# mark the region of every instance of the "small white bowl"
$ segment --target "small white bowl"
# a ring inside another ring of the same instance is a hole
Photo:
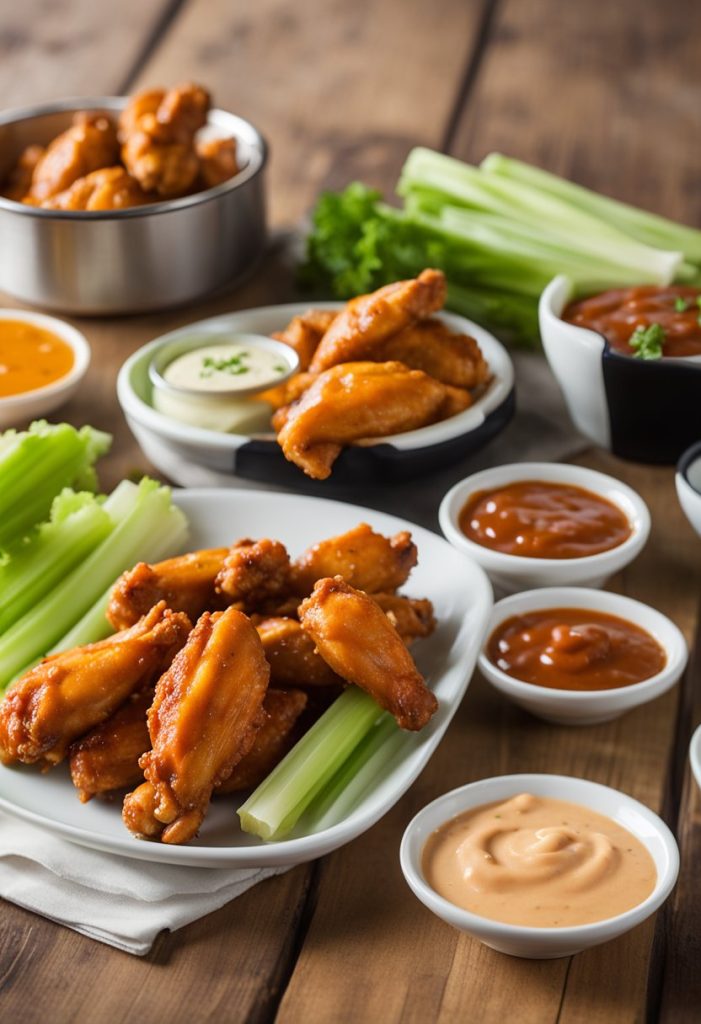
[[[668,897],[676,882],[679,866],[679,852],[674,836],[658,816],[642,804],[617,790],[587,780],[548,774],[519,774],[484,779],[454,790],[433,801],[415,816],[405,831],[400,848],[400,863],[407,882],[420,901],[448,924],[471,935],[497,951],[530,959],[548,959],[569,956],[622,935],[648,918]],[[637,906],[617,916],[589,924],[557,928],[530,927],[503,923],[480,916],[456,906],[441,896],[428,884],[422,869],[423,849],[428,838],[438,827],[459,814],[487,803],[507,799],[524,792],[580,804],[612,819],[632,833],[648,849],[657,870],[657,881],[653,892]]]
[[[701,789],[701,725],[695,730],[690,743],[689,754],[692,771],[697,784]]]
[[[39,313],[10,309],[0,309],[0,320],[13,320],[27,322],[51,332],[71,346],[75,361],[67,374],[48,385],[15,395],[0,398],[0,429],[5,429],[45,415],[67,402],[75,393],[89,366],[91,353],[89,345],[83,334],[62,320]]]
[[[455,548],[468,554],[484,568],[498,591],[507,594],[534,588],[562,585],[601,587],[608,578],[626,566],[640,553],[648,538],[650,527],[650,517],[646,504],[635,491],[615,478],[587,468],[561,463],[523,462],[494,467],[474,474],[457,483],[443,498],[438,512],[442,533]],[[621,544],[609,550],[585,557],[558,559],[525,557],[496,551],[470,540],[459,527],[459,514],[470,496],[477,492],[494,489],[512,482],[535,480],[579,486],[609,500],[621,509],[631,523],[632,535]]]
[[[574,587],[558,587],[527,591],[501,600],[494,607],[479,660],[480,671],[493,686],[529,712],[547,721],[569,725],[589,725],[611,720],[633,708],[657,698],[677,683],[685,668],[688,656],[687,646],[681,631],[670,619],[643,603],[615,593]],[[487,652],[489,640],[496,629],[506,620],[513,616],[551,608],[582,608],[613,615],[628,620],[649,632],[663,647],[667,655],[667,663],[659,673],[639,683],[604,691],[575,691],[546,688],[518,680],[500,669],[489,658]]]
[[[676,488],[679,501],[683,510],[696,533],[701,537],[701,441],[684,451],[679,461],[675,478]]]

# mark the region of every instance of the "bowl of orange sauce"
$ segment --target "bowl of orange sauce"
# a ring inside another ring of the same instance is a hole
[[[607,721],[662,695],[679,681],[689,657],[684,636],[672,621],[650,606],[619,594],[576,587],[541,588],[508,597],[495,604],[479,660],[480,672],[497,690],[531,713],[550,722],[572,725],[588,725]]]
[[[61,320],[38,313],[9,309],[0,310],[0,429],[20,425],[27,421],[47,414],[69,400],[75,392],[86,372],[90,361],[90,347],[82,333]]]
[[[451,545],[469,555],[486,570],[495,588],[503,593],[562,584],[597,587],[635,558],[646,542],[651,524],[647,506],[636,492],[613,477],[577,465],[533,462],[494,467],[472,475],[457,483],[444,497],[439,510],[440,527]]]

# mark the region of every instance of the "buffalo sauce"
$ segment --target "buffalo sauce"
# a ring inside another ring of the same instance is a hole
[[[21,394],[41,388],[66,376],[74,365],[74,352],[70,345],[55,334],[30,322],[22,320],[0,319],[0,398]]]
[[[637,329],[659,324],[666,333],[661,356],[670,357],[701,356],[700,290],[692,287],[678,286],[660,287],[648,285],[630,288],[610,290],[598,295],[569,303],[562,314],[562,320],[600,332],[615,350],[634,356],[635,351],[630,344],[631,337]]]
[[[555,799],[523,793],[502,802],[482,805],[449,820],[429,837],[423,850],[422,867],[426,880],[438,894],[458,906],[480,916],[505,923],[535,927],[564,927],[600,921],[616,916],[642,903],[654,890],[657,879],[655,864],[645,846],[623,826],[587,807]]]
[[[470,496],[459,515],[459,528],[471,540],[481,545],[504,553],[535,558],[565,559],[589,556],[618,546],[631,536],[632,526],[623,511],[605,498],[577,486],[543,481],[517,481],[492,490],[478,492]]]
[[[531,612],[509,618],[496,629],[488,641],[487,654],[490,661],[504,672],[520,681],[548,688],[576,691],[600,691],[632,685],[652,677],[663,669],[667,660],[666,652],[654,637],[634,623],[612,615],[587,609],[559,608]]]

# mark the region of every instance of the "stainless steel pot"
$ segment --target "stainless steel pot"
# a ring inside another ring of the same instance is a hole
[[[267,151],[264,139],[250,123],[223,110],[211,110],[203,134],[218,137],[235,136],[245,167],[237,176],[215,188],[178,199],[116,212],[77,212],[44,210],[0,198],[0,289],[25,302],[58,311],[77,314],[115,314],[151,311],[186,304],[243,275],[261,256],[266,238],[263,182]],[[80,110],[101,110],[115,114],[127,103],[122,96],[66,100],[0,114],[0,182],[5,177],[23,148],[32,143],[46,144],[70,124],[73,113]]]

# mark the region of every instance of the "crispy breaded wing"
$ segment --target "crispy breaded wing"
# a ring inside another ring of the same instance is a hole
[[[401,728],[416,731],[424,727],[438,708],[436,697],[427,687],[403,641],[385,613],[370,596],[352,587],[339,576],[318,581],[311,596],[300,605],[301,625],[314,641],[321,656],[338,675],[368,692],[381,707],[393,714]]]
[[[142,205],[149,202],[151,198],[144,193],[136,180],[132,178],[124,168],[116,166],[100,169],[78,179],[66,190],[50,197],[40,204],[44,209],[85,210],[91,211],[119,209]]]
[[[98,112],[76,114],[70,127],[51,142],[37,162],[33,172],[31,186],[28,192],[28,199],[40,203],[67,189],[77,180],[96,170],[117,164],[118,146],[115,126],[107,116]]]
[[[308,367],[322,338],[338,315],[338,311],[311,309],[303,314],[293,318],[283,331],[274,333],[272,337],[285,343],[295,350],[300,360],[300,370],[305,371]]]
[[[484,384],[490,377],[489,369],[477,342],[472,337],[452,330],[439,319],[429,318],[411,324],[379,344],[375,350],[377,359],[382,361],[397,360],[414,369],[419,369],[446,384],[460,388],[472,389]]]
[[[146,781],[126,797],[123,808],[124,822],[133,834],[171,844],[184,843],[195,836],[205,815],[214,786],[226,780],[237,763],[247,754],[265,718],[262,706],[271,673],[258,634],[248,618],[232,607],[221,613],[204,613],[168,671],[161,677],[147,718],[152,747],[140,760]]]
[[[377,345],[415,321],[427,317],[442,308],[446,295],[445,275],[440,271],[427,268],[416,278],[387,285],[373,293],[352,299],[338,314],[320,342],[310,365],[311,371],[317,373],[337,364],[375,358],[373,351]]]
[[[86,802],[94,796],[109,795],[118,790],[132,787],[143,780],[143,772],[139,766],[139,758],[151,748],[147,724],[147,713],[155,694],[151,687],[141,693],[132,695],[112,716],[73,744],[70,749],[70,773],[81,802]]]
[[[267,717],[257,734],[249,753],[236,765],[228,779],[216,787],[215,795],[228,793],[255,788],[272,770],[291,748],[295,739],[295,724],[307,705],[307,695],[300,690],[293,689],[287,690],[269,689],[263,704]]]
[[[99,642],[52,655],[26,673],[9,691],[0,705],[0,760],[7,765],[18,761],[28,764],[37,763],[48,767],[61,761],[72,742],[108,718],[132,693],[148,684],[167,667],[183,645],[192,625],[185,614],[173,612],[161,601],[131,628]]]
[[[432,634],[436,626],[436,622],[431,601],[427,599],[414,599],[400,595],[388,593],[372,593],[371,596],[387,616],[407,646],[411,644],[415,639],[427,637]]]
[[[203,189],[212,188],[228,180],[237,174],[239,169],[237,158],[237,143],[235,138],[214,138],[203,140],[196,140],[195,148],[199,163],[199,183]]]
[[[403,531],[389,538],[376,532],[366,523],[361,523],[345,533],[316,543],[300,555],[292,564],[292,585],[295,592],[302,596],[310,594],[317,580],[326,577],[342,576],[352,586],[369,593],[394,591],[405,583],[418,558],[417,549],[408,531]]]
[[[255,618],[254,623],[262,642],[266,657],[270,665],[271,673],[271,685],[282,687],[297,686],[303,687],[332,686],[343,685],[343,681],[337,676],[316,651],[314,642],[297,620],[281,616],[278,617]]]
[[[284,545],[277,541],[265,538],[255,541],[248,539],[238,541],[229,551],[215,580],[216,589],[227,598],[227,603],[236,603],[248,611],[257,611],[270,602],[276,602],[290,593],[290,560]]]
[[[7,176],[0,193],[4,197],[20,203],[29,192],[35,167],[45,152],[44,146],[36,145],[30,145],[23,150],[14,166]]]
[[[229,547],[199,550],[151,565],[142,562],[122,574],[113,587],[107,611],[107,619],[116,630],[130,626],[159,601],[164,601],[173,610],[186,612],[192,621],[196,621],[203,611],[221,606],[215,591],[215,580],[229,551]]]
[[[418,370],[411,370],[397,362],[357,362],[338,365],[320,373],[297,402],[276,414],[275,422],[280,423],[278,416],[284,415],[284,423],[276,437],[286,458],[296,464],[310,477],[323,480],[330,475],[332,466],[343,446],[364,439],[385,436],[418,428],[442,418],[442,410],[448,394],[446,386]]]
[[[271,405],[275,411],[272,421],[273,430],[279,431],[284,424],[287,414],[287,407],[302,395],[316,378],[313,374],[304,372],[295,374],[282,383],[261,393],[258,397]]]

